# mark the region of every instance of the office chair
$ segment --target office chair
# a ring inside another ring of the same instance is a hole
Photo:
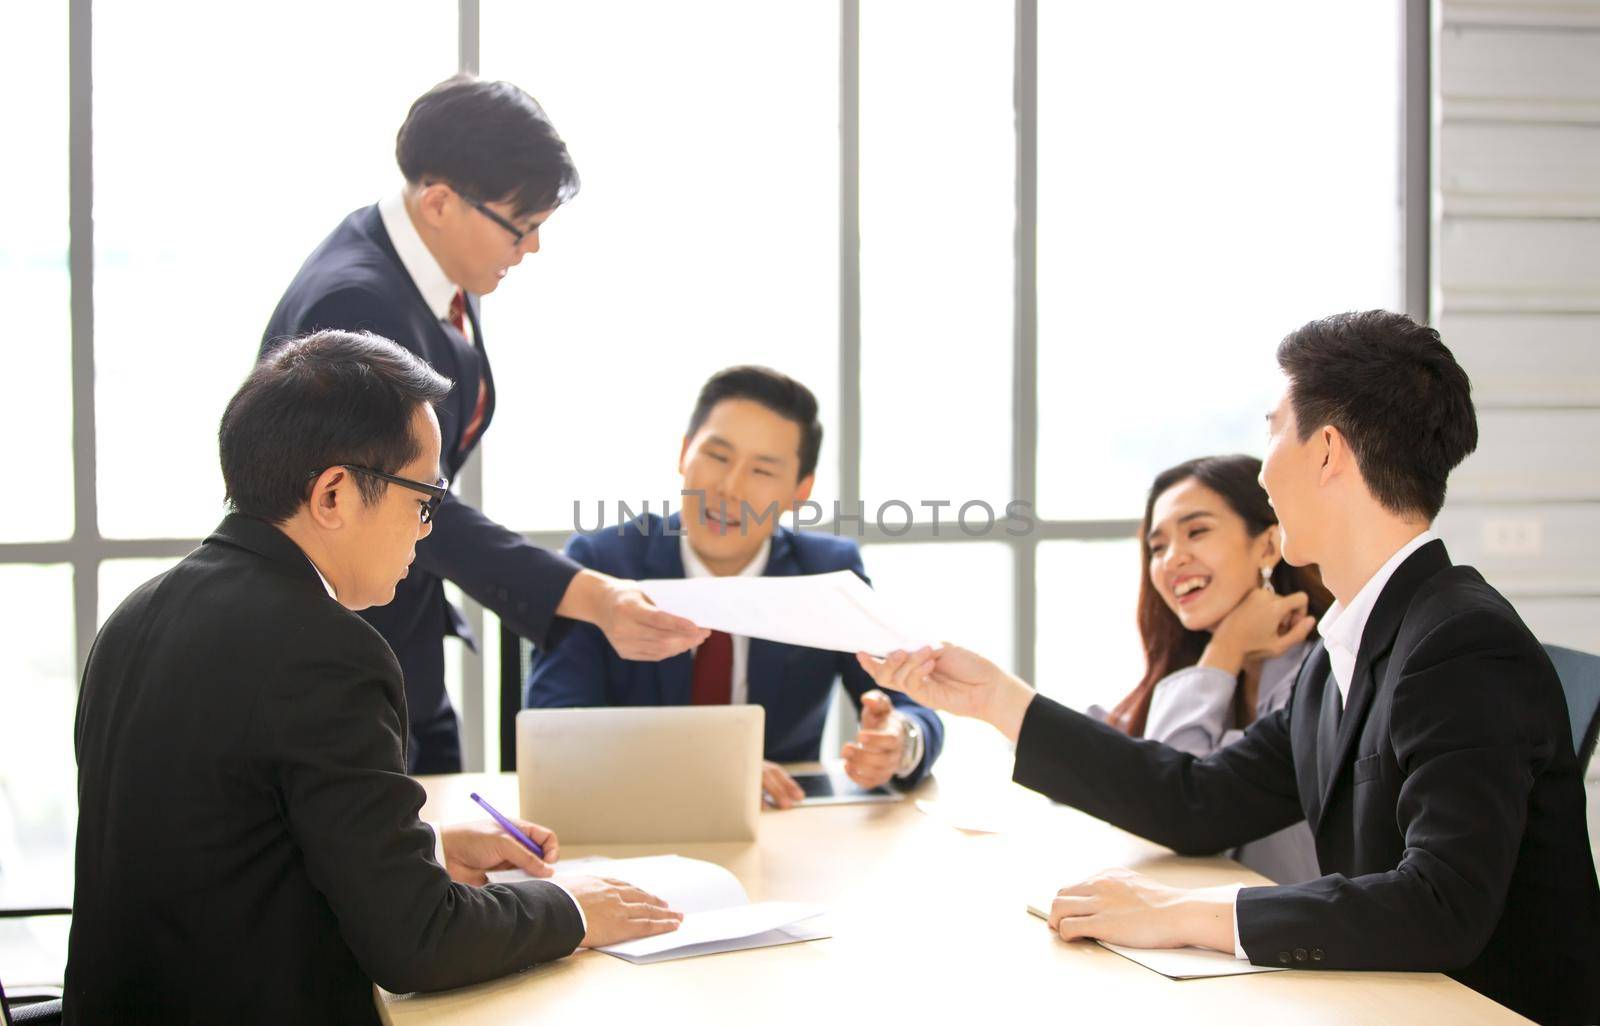
[[[59,1026],[62,1020],[62,1000],[53,987],[49,989],[52,993],[41,993],[36,996],[33,992],[40,988],[30,988],[27,995],[8,996],[0,980],[0,1026]],[[0,909],[0,918],[22,918],[46,915],[70,915],[70,909],[48,907],[39,908]]]
[[[500,629],[500,663],[501,675],[499,697],[500,771],[516,772],[515,719],[523,704],[523,688],[532,665],[534,649],[531,644],[502,625]]]
[[[1553,645],[1544,646],[1556,669],[1567,701],[1575,751],[1578,756],[1580,767],[1586,769],[1596,747],[1597,737],[1600,733],[1600,656]]]

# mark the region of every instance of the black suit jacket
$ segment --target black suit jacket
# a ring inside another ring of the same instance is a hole
[[[286,535],[264,522],[234,514],[179,565],[137,589],[106,622],[90,655],[80,694],[75,735],[80,777],[75,889],[64,1011],[68,1023],[376,1023],[372,982],[396,992],[450,988],[498,976],[571,953],[583,935],[573,900],[548,881],[477,888],[454,883],[434,858],[434,833],[417,818],[425,793],[405,772],[406,711],[399,667],[379,634],[328,596],[309,561]]]
[[[282,341],[324,328],[370,331],[399,343],[457,384],[438,409],[445,474],[454,479],[488,428],[495,409],[495,387],[485,351],[433,315],[396,252],[375,205],[352,212],[306,260],[276,307],[261,342],[262,357]],[[392,645],[404,671],[412,718],[419,725],[450,710],[443,677],[442,638],[450,632],[471,640],[464,621],[445,599],[442,580],[449,580],[501,618],[515,632],[540,646],[545,643],[562,596],[579,567],[564,557],[531,544],[451,495],[437,510],[431,535],[417,546],[417,558],[391,603],[362,613]],[[475,409],[480,378],[488,388],[483,427],[465,452],[459,450],[462,434]],[[468,314],[475,329],[479,327],[477,298],[469,295]],[[422,752],[423,769],[451,768],[433,765]]]
[[[1209,854],[1265,835],[1304,817],[1313,831],[1323,877],[1303,884],[1242,889],[1236,909],[1240,940],[1251,962],[1303,969],[1439,970],[1541,1023],[1600,1022],[1600,895],[1586,831],[1584,789],[1559,682],[1546,654],[1506,601],[1472,568],[1452,566],[1441,541],[1413,552],[1386,584],[1365,627],[1344,714],[1324,713],[1324,693],[1336,688],[1321,644],[1305,662],[1288,707],[1254,724],[1241,740],[1202,759],[1118,732],[1040,697],[1031,704],[1018,741],[1015,780],[1184,854]]]

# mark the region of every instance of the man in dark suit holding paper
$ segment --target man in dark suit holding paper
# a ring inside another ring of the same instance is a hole
[[[1467,378],[1435,331],[1398,314],[1372,311],[1317,320],[1288,335],[1277,352],[1288,386],[1273,414],[1262,482],[1280,518],[1284,559],[1317,566],[1337,601],[1318,625],[1323,641],[1307,658],[1287,707],[1254,723],[1241,740],[1201,759],[1156,743],[1137,740],[1056,704],[975,654],[955,647],[862,661],[884,686],[903,688],[931,705],[987,719],[1017,742],[1015,781],[1188,855],[1214,853],[1306,819],[1312,830],[1323,877],[1295,885],[1191,890],[1168,887],[1129,871],[1114,871],[1060,889],[1049,922],[1063,938],[1090,937],[1137,947],[1207,946],[1259,964],[1303,969],[1438,970],[1541,1023],[1579,1026],[1600,1021],[1600,893],[1585,825],[1585,794],[1560,681],[1543,649],[1506,600],[1471,567],[1455,566],[1429,527],[1443,504],[1448,473],[1477,445],[1477,427]]]
[[[490,822],[433,831],[418,819],[425,791],[405,774],[406,706],[400,668],[384,639],[354,612],[391,600],[440,506],[440,434],[433,406],[445,398],[450,383],[401,348],[377,337],[327,332],[286,344],[256,368],[227,407],[220,434],[222,469],[232,514],[180,564],[137,589],[108,619],[90,654],[80,692],[76,730],[79,790],[75,896],[63,1006],[67,1023],[377,1023],[372,983],[398,993],[463,986],[564,956],[581,944],[596,946],[675,929],[680,917],[638,889],[582,875],[483,887],[486,871],[514,867],[548,878],[547,865]],[[553,863],[559,856],[557,837],[537,824],[516,821]]]
[[[539,252],[539,227],[579,189],[578,175],[565,145],[534,98],[509,83],[457,76],[417,99],[398,133],[397,159],[406,183],[402,190],[351,214],[310,254],[275,309],[261,343],[263,358],[286,339],[327,328],[371,331],[399,343],[459,384],[438,410],[444,475],[455,478],[494,420],[497,393],[482,335],[479,302],[527,255]],[[475,645],[464,619],[444,597],[447,579],[496,614],[517,634],[541,644],[558,635],[566,617],[596,624],[607,641],[631,659],[656,660],[684,652],[706,636],[688,622],[653,608],[630,583],[603,576],[526,541],[451,494],[441,503],[432,537],[418,547],[416,564],[391,603],[363,614],[393,648],[404,672],[411,723],[411,773],[458,772],[462,767],[459,727],[444,684],[444,638],[452,633]]]

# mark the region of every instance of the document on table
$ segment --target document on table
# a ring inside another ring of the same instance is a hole
[[[846,652],[864,651],[881,657],[897,649],[912,651],[928,642],[887,610],[879,596],[853,572],[846,570],[823,574],[780,577],[719,577],[639,581],[640,588],[660,608],[691,620],[703,628],[800,646]]]
[[[678,930],[596,949],[638,965],[714,953],[779,945],[822,938],[832,935],[820,918],[825,910],[820,905],[792,902],[750,902],[741,884],[728,870],[711,862],[670,855],[623,859],[585,858],[556,864],[555,876],[582,874],[623,880],[666,901],[670,908],[685,914]],[[514,870],[488,873],[491,883],[531,879],[525,872]]]
[[[1101,946],[1171,979],[1181,980],[1282,971],[1285,967],[1259,966],[1237,958],[1234,954],[1194,947],[1147,949],[1134,948],[1102,941],[1095,941]],[[1049,903],[1043,905],[1031,904],[1026,907],[1029,913],[1047,920]]]

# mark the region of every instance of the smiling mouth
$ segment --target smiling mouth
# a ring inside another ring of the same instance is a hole
[[[1196,576],[1183,579],[1173,586],[1173,593],[1177,601],[1181,604],[1186,604],[1212,583],[1210,577]]]
[[[702,513],[702,518],[705,523],[720,534],[725,534],[732,530],[736,530],[741,526],[738,517],[725,516],[710,509],[705,509]]]

